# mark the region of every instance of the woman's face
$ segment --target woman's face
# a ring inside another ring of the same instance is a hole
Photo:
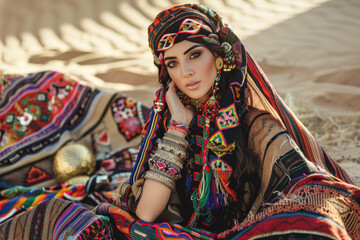
[[[211,51],[202,44],[190,42],[190,41],[185,40],[175,44],[164,52],[164,62],[170,77],[177,87],[185,94],[189,97],[202,100],[204,102],[208,99],[209,95],[208,96],[209,89],[213,86],[217,73],[215,65],[215,57]]]

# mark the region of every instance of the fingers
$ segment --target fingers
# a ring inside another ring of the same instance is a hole
[[[178,88],[174,82],[169,83],[169,88],[166,94],[166,101],[171,114],[172,118],[186,124],[189,124],[192,119],[194,115],[194,111],[191,107],[190,109],[186,108],[184,104],[181,101],[177,93]]]
[[[170,108],[171,108],[175,105],[179,104],[180,102],[180,100],[177,95],[176,90],[175,84],[171,83],[169,86],[169,88],[167,92],[165,98],[166,96],[166,101],[169,107]]]
[[[176,84],[174,83],[176,82],[171,81],[169,85],[169,87],[168,91],[171,91],[176,92],[177,88]]]

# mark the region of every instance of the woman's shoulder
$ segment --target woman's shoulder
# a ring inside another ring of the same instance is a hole
[[[250,108],[245,115],[243,121],[244,124],[249,127],[249,130],[254,123],[257,120],[264,117],[271,117],[271,114],[263,110],[260,110],[256,108]]]

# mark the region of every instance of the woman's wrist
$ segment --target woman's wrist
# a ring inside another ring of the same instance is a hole
[[[177,120],[171,119],[169,125],[168,129],[168,133],[170,133],[176,135],[180,137],[185,137],[189,132],[189,126],[187,124]]]
[[[167,132],[170,134],[175,135],[182,138],[185,138],[187,134],[184,133],[176,130],[174,129],[169,128]]]
[[[186,135],[189,133],[189,126],[186,124],[182,122],[171,119],[169,125],[168,129],[171,130],[176,130],[174,131],[180,132]]]
[[[170,121],[172,120],[177,122],[182,123],[185,125],[189,126],[189,125],[191,121],[191,119],[189,120],[186,119],[186,117],[180,117],[172,116]]]
[[[183,167],[184,162],[187,155],[186,151],[189,144],[185,139],[185,136],[181,136],[180,134],[186,135],[180,131],[177,131],[173,129],[169,129],[169,131],[164,134],[163,138],[158,140],[158,146],[157,150],[153,153],[148,161],[150,170],[146,172],[144,178],[153,180],[161,183],[167,186],[172,190],[175,188],[175,184],[178,179],[181,178],[181,171]]]

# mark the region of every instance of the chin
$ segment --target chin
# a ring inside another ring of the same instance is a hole
[[[187,94],[188,93],[184,93],[189,97],[193,99],[200,100],[202,100],[204,102],[208,99],[211,94],[210,92],[209,94],[209,91],[204,92],[202,91],[200,92],[191,92]],[[204,98],[205,100],[205,101],[203,100]]]

